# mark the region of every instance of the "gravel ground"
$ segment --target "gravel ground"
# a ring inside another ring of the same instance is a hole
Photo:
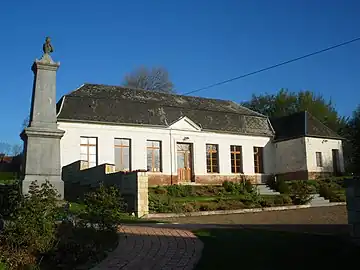
[[[217,215],[196,217],[183,217],[162,219],[166,221],[187,224],[185,223],[198,224],[347,224],[347,215],[346,206],[333,206],[331,207],[321,207],[304,209],[292,210],[278,211],[255,213],[221,215]]]

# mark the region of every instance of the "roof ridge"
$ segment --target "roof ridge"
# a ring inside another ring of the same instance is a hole
[[[218,112],[229,113],[238,115],[242,115],[255,117],[259,117],[268,118],[267,116],[259,114],[260,115],[256,115],[246,114],[242,113],[228,110],[225,109],[221,111],[219,110],[214,110],[203,108],[201,109],[197,109],[201,111]],[[59,102],[66,98],[83,98],[92,99],[103,100],[107,100],[109,99],[104,97],[100,97],[82,96],[69,96],[63,95],[59,101]],[[173,105],[164,105],[161,107],[166,107],[175,108],[184,109],[184,107]],[[132,100],[128,100],[128,102],[138,103],[142,103],[141,102]],[[223,106],[221,106],[219,107],[223,108]],[[116,100],[120,100],[122,99],[118,99]],[[258,113],[256,112],[254,111],[254,113]],[[247,109],[246,107],[243,108]],[[195,110],[197,110],[196,107]]]
[[[197,98],[209,100],[218,101],[232,102],[236,104],[234,101],[225,99],[214,98],[195,96],[189,96],[181,94],[161,92],[161,91],[146,90],[144,89],[131,87],[120,85],[101,84],[91,83],[83,83],[81,86],[74,90],[69,93],[70,94],[79,90],[83,87],[87,85],[98,86],[112,87],[125,89],[139,91],[144,92],[148,92],[155,93],[163,95],[174,96],[190,98]]]

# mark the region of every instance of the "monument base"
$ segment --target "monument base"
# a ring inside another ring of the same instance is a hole
[[[26,157],[25,177],[24,177],[22,190],[24,194],[28,193],[29,187],[33,181],[37,180],[39,186],[47,180],[56,188],[61,197],[61,199],[64,198],[64,184],[61,178],[60,151],[60,138],[64,135],[65,131],[57,129],[34,127],[29,127],[24,130],[22,137],[25,143]]]
[[[60,175],[45,176],[43,175],[26,175],[23,181],[22,182],[22,192],[23,194],[27,194],[29,190],[30,185],[34,182],[36,181],[36,183],[39,187],[47,181],[48,181],[57,192],[60,196],[59,200],[64,198],[64,183]]]

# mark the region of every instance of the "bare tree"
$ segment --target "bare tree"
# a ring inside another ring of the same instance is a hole
[[[28,115],[23,121],[22,126],[22,130],[23,130],[28,127],[29,127],[30,122],[30,118]]]
[[[175,93],[174,84],[170,81],[168,73],[166,69],[160,67],[156,67],[151,69],[145,67],[141,67],[125,76],[124,82],[124,86],[152,91],[156,91],[166,93]]]
[[[11,145],[9,143],[1,142],[0,143],[0,154],[7,155],[9,155],[11,151]]]
[[[16,156],[22,153],[23,148],[21,144],[13,144],[13,145],[8,143],[2,142],[0,142],[0,154],[6,155],[6,156],[10,155],[12,156]]]
[[[22,154],[23,150],[23,146],[20,144],[16,144],[12,146],[12,152],[11,152],[13,156],[17,156],[21,154]]]

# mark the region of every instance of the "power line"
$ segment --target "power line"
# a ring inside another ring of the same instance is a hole
[[[360,40],[360,37],[347,41],[324,49],[315,52],[299,57],[283,62],[274,65],[255,71],[245,74],[229,79],[216,83],[188,92],[187,92],[182,95],[186,95],[201,91],[230,82],[250,76],[259,73],[278,67],[287,64],[313,56],[339,47],[344,46],[349,44]]]

